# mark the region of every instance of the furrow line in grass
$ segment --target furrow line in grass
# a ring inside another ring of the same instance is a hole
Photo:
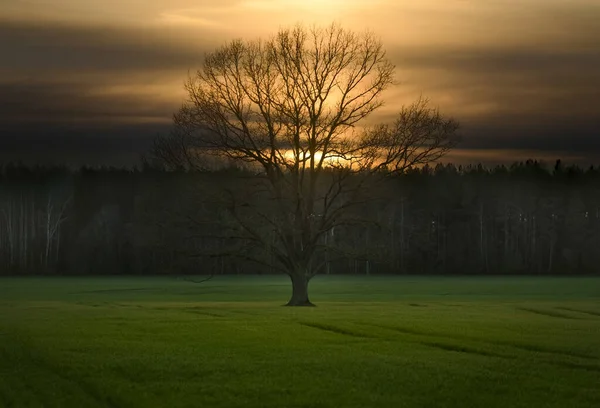
[[[251,316],[256,316],[256,314],[249,312],[230,309],[222,309],[222,313],[216,313],[204,310],[200,307],[189,307],[187,308],[181,308],[183,309],[174,308],[171,310],[176,311],[182,311],[188,313],[192,313],[210,316],[215,317],[230,317],[238,315]]]
[[[160,291],[160,289],[154,288],[119,288],[115,289],[102,289],[92,290],[77,292],[71,292],[67,294],[70,295],[88,294],[99,293],[109,293],[114,292],[118,293],[123,292],[127,292],[134,291],[132,292],[143,291]]]
[[[531,308],[522,307],[518,307],[515,309],[528,312],[540,315],[557,318],[570,319],[575,320],[579,320],[582,318],[567,315],[562,313],[552,311],[548,311]]]
[[[120,406],[109,396],[103,396],[92,386],[86,382],[73,376],[67,375],[62,372],[54,365],[49,362],[38,357],[37,359],[32,359],[34,363],[43,369],[66,381],[74,384],[82,390],[86,394],[99,403],[107,406],[111,408],[117,408]]]
[[[438,339],[442,339],[458,341],[470,341],[478,343],[514,348],[526,351],[558,355],[568,357],[572,357],[590,360],[598,360],[599,358],[591,355],[562,350],[551,349],[531,344],[520,343],[507,341],[493,341],[474,338],[466,336],[448,335],[442,335],[435,333],[431,333],[408,328],[393,326],[388,326],[371,323],[362,322],[361,324],[399,332],[403,334],[414,336],[423,336]],[[434,344],[442,344],[437,342]]]
[[[591,311],[578,309],[566,307],[556,307],[556,309],[564,310],[569,311],[585,314],[589,315],[594,316],[600,317],[600,312]]]
[[[368,326],[391,330],[405,334],[414,335],[423,335],[433,337],[448,337],[446,336],[442,336],[436,335],[432,333],[428,333],[408,328],[401,327],[395,326],[388,326],[376,324],[372,323],[360,322],[360,324]]]
[[[377,337],[365,334],[356,332],[342,328],[326,324],[310,322],[299,322],[300,325],[338,334],[350,336],[360,338],[375,338]]]
[[[191,313],[200,315],[213,317],[220,318],[225,317],[225,315],[208,312],[192,309],[186,309],[188,310],[184,310],[184,312],[189,313]]]
[[[508,359],[515,359],[516,357],[511,356],[503,354],[490,352],[469,347],[461,345],[448,344],[444,343],[435,342],[427,341],[416,341],[416,343],[423,345],[440,349],[447,351],[459,352],[462,353],[478,355],[488,357],[494,357]]]
[[[439,342],[440,341],[407,339],[409,342],[440,349],[447,351],[459,352],[463,353],[472,354],[489,357],[494,357],[510,359],[516,358],[505,354],[497,353],[466,346]],[[409,336],[422,336],[442,339],[455,340],[467,340],[467,338],[435,335],[411,329],[396,327],[391,327],[369,323],[362,323],[362,324],[385,329],[396,331]]]
[[[47,359],[41,356],[37,350],[31,345],[29,341],[24,341],[20,338],[18,339],[13,336],[11,336],[13,343],[17,345],[20,350],[20,358],[29,360],[33,365],[46,372],[68,383],[72,383],[81,390],[81,391],[99,404],[113,408],[117,408],[120,406],[109,396],[100,395],[97,389],[90,384],[74,376],[65,374],[65,373]]]
[[[586,354],[574,352],[563,350],[559,350],[551,349],[531,344],[519,343],[507,341],[491,341],[479,340],[485,343],[515,348],[523,350],[550,354],[561,355],[563,356],[580,358],[588,360],[598,360],[598,357]]]
[[[582,369],[587,371],[600,372],[600,367],[598,366],[587,364],[583,364],[568,362],[554,362],[553,364],[569,368]]]
[[[439,342],[435,341],[406,339],[410,342],[447,351],[478,355],[488,357],[493,357],[511,360],[517,359],[519,357],[506,354],[497,353],[466,346]],[[437,338],[443,338],[457,340],[467,340],[479,342],[484,344],[499,345],[508,347],[512,347],[529,351],[534,351],[580,358],[590,359],[596,359],[595,357],[573,353],[558,353],[543,349],[541,350],[533,345],[532,347],[526,346],[521,347],[512,343],[480,341],[465,337],[456,337],[433,335],[408,329],[408,330],[400,328],[398,331],[404,334],[415,336],[425,336]],[[545,363],[557,366],[596,372],[600,372],[600,366],[590,364],[561,361],[545,361]],[[382,328],[388,328],[388,327],[373,324],[363,323],[369,325]],[[388,329],[395,330],[393,327]]]

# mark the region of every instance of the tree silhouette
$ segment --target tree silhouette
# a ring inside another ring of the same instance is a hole
[[[402,109],[394,123],[365,128],[358,125],[383,104],[381,93],[392,84],[395,68],[387,58],[381,42],[371,33],[355,33],[333,25],[324,28],[297,26],[282,30],[267,40],[248,41],[236,40],[206,55],[203,67],[185,83],[189,101],[173,116],[176,127],[171,140],[156,144],[155,157],[169,157],[169,166],[176,167],[180,157],[182,167],[190,167],[189,159],[213,156],[244,165],[252,175],[225,190],[228,225],[221,233],[222,238],[235,238],[237,243],[229,253],[259,262],[290,276],[293,289],[288,305],[311,305],[308,294],[308,281],[329,263],[335,250],[327,239],[336,227],[365,222],[352,208],[374,198],[376,182],[406,170],[438,159],[455,144],[458,125],[454,120],[445,118],[424,99]]]

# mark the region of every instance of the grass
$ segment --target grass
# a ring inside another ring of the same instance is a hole
[[[317,277],[311,284],[311,298],[318,308],[283,308],[291,287],[284,277],[218,277],[201,284],[165,278],[13,278],[0,280],[0,407],[421,407],[600,407],[600,278],[513,278]]]

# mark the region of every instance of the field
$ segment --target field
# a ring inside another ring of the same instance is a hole
[[[13,278],[0,280],[0,407],[469,407],[600,407],[600,278],[563,278],[317,277],[311,284],[311,299],[318,308],[283,308],[291,289],[285,277],[218,277],[201,284],[170,278]]]

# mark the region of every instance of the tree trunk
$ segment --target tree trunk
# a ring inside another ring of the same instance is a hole
[[[290,276],[292,284],[292,296],[286,306],[315,306],[310,301],[308,295],[308,287],[309,279],[303,274],[292,274]]]

